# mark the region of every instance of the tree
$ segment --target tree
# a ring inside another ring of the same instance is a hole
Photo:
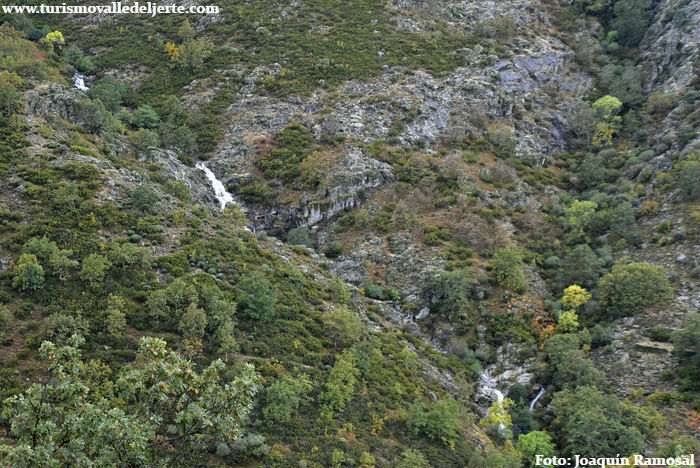
[[[287,243],[291,245],[302,245],[313,249],[313,242],[310,237],[308,227],[297,227],[290,230],[287,235]]]
[[[449,272],[441,272],[436,279],[432,281],[429,287],[429,295],[431,298],[431,303],[436,311],[447,317],[457,314],[466,312],[471,302],[475,297],[478,281],[472,269],[467,267],[462,269]]]
[[[515,292],[523,292],[528,285],[522,270],[523,265],[522,254],[519,248],[514,245],[509,246],[499,250],[495,253],[489,265],[494,279],[501,285]]]
[[[190,305],[198,301],[198,295],[194,286],[178,278],[171,283],[164,289],[156,290],[150,293],[146,301],[146,305],[150,316],[158,323],[164,326],[165,329],[174,330],[179,325],[179,321]]]
[[[60,344],[66,344],[73,335],[87,336],[89,329],[89,325],[87,321],[79,316],[75,316],[64,313],[55,313],[47,317],[42,324],[41,329],[41,337],[45,340]]]
[[[235,338],[235,326],[233,320],[225,320],[217,329],[215,336],[216,341],[218,345],[217,353],[225,355],[225,362],[228,362],[228,354],[239,351],[239,346]]]
[[[176,44],[171,42],[166,42],[164,50],[166,54],[169,58],[171,62],[176,63],[179,61],[180,54],[180,50]]]
[[[589,230],[592,224],[597,218],[596,210],[599,205],[593,201],[585,201],[575,200],[570,206],[564,209],[565,221],[569,231],[566,237],[567,242],[572,243],[581,240],[586,240],[587,236],[586,232]]]
[[[572,285],[564,290],[564,295],[561,301],[563,305],[569,309],[559,315],[557,326],[558,330],[565,333],[576,331],[580,325],[578,321],[577,309],[589,302],[592,298],[591,294],[583,288],[577,285]]]
[[[570,286],[564,290],[564,295],[561,300],[563,305],[568,308],[575,311],[580,307],[584,305],[589,302],[592,298],[591,294],[585,289],[575,284]]]
[[[602,271],[602,265],[600,259],[588,244],[580,244],[573,248],[563,259],[559,270],[555,278],[556,288],[560,290],[571,284],[576,284],[588,289],[594,289],[597,285],[599,277]]]
[[[690,362],[696,366],[700,361],[700,313],[690,311],[686,313],[683,319],[683,329],[672,332],[671,337],[674,344],[674,352],[682,356],[690,356]]]
[[[57,348],[50,342],[45,342],[40,349],[41,356],[49,360],[49,371],[52,378],[47,385],[33,384],[23,393],[4,401],[3,417],[10,421],[10,436],[15,440],[13,445],[0,445],[0,461],[4,466],[62,468],[72,466],[98,466],[109,468],[128,466],[143,466],[148,462],[149,441],[154,439],[156,426],[154,422],[112,405],[104,398],[94,399],[90,389],[82,379],[79,372],[81,362],[78,347],[84,342],[76,336],[69,347]]]
[[[160,124],[160,119],[158,115],[152,107],[148,105],[140,105],[134,113],[132,117],[132,124],[137,127],[146,128],[155,128]]]
[[[107,306],[105,311],[103,323],[104,329],[108,334],[117,336],[122,334],[123,331],[126,327],[126,318],[124,313],[125,303],[124,299],[118,296],[109,293]]]
[[[242,311],[255,320],[264,321],[268,321],[272,319],[276,310],[277,296],[269,281],[261,273],[257,271],[246,277],[239,285],[243,293],[240,301],[239,301]]]
[[[107,272],[111,266],[111,263],[103,256],[99,254],[91,254],[82,260],[82,267],[79,276],[82,280],[87,282],[92,288],[96,288],[101,285]]]
[[[680,188],[682,197],[686,201],[696,201],[700,199],[700,162],[689,160],[681,162],[678,168],[678,187]]]
[[[422,434],[430,439],[441,442],[447,446],[451,446],[456,442],[459,437],[459,427],[460,409],[456,402],[450,399],[440,400],[426,407],[423,403],[417,403],[408,408],[406,419],[413,431],[417,435]]]
[[[623,104],[619,99],[613,96],[607,95],[600,98],[593,103],[592,107],[596,112],[600,118],[604,119],[609,124],[618,114],[622,108]]]
[[[155,205],[160,199],[157,193],[147,184],[142,184],[131,191],[131,197],[135,207],[144,212],[151,213],[154,211]]]
[[[178,326],[178,330],[184,338],[184,347],[193,355],[197,355],[201,351],[202,345],[202,339],[204,335],[207,324],[207,317],[205,311],[198,307],[196,303],[191,303],[187,308],[180,320]]]
[[[140,152],[146,152],[149,148],[153,147],[157,147],[159,144],[159,137],[157,133],[151,130],[141,128],[134,132],[129,135],[129,140],[136,150]]]
[[[402,452],[400,457],[398,461],[393,465],[396,468],[429,468],[429,464],[427,460],[423,454],[417,450],[411,449],[407,449]]]
[[[578,316],[574,310],[569,310],[562,312],[558,318],[557,329],[558,330],[565,333],[575,331],[579,328],[580,324],[578,320]]]
[[[514,403],[510,398],[506,398],[501,401],[495,401],[490,407],[485,418],[480,419],[479,424],[484,427],[493,426],[501,426],[506,429],[510,428],[512,425],[512,421],[509,409]]]
[[[651,17],[651,4],[649,0],[619,0],[614,3],[613,11],[614,17],[612,23],[613,28],[618,32],[621,40],[625,45],[633,47],[637,45],[643,37],[649,25]]]
[[[325,389],[320,395],[320,399],[323,403],[323,408],[324,412],[331,417],[344,411],[346,405],[353,395],[355,386],[359,373],[354,355],[348,351],[344,351],[337,359],[329,374],[328,379],[325,384]]]
[[[365,329],[364,325],[356,313],[345,307],[336,307],[325,314],[323,318],[325,328],[334,341],[334,347],[340,346],[348,346],[357,341]]]
[[[644,308],[662,304],[671,297],[671,288],[663,267],[644,263],[631,263],[626,265],[616,264],[612,270],[601,279],[600,284],[601,302],[609,313],[620,316],[627,316],[639,312]]]
[[[291,420],[292,415],[299,407],[313,387],[311,380],[306,374],[301,374],[296,377],[286,374],[274,382],[266,389],[265,396],[265,404],[262,411],[265,418],[271,423],[285,424]]]
[[[98,466],[108,468],[119,468],[127,466],[173,466],[173,456],[187,458],[197,450],[213,446],[216,441],[232,442],[239,437],[259,386],[259,377],[248,363],[230,383],[222,382],[220,374],[224,367],[222,361],[215,361],[200,373],[195,372],[195,364],[166,349],[165,342],[157,338],[141,338],[136,366],[122,372],[109,392],[98,391],[84,378],[79,348],[85,341],[74,335],[69,346],[58,348],[48,341],[42,344],[40,354],[49,361],[48,371],[51,377],[46,384],[33,384],[23,393],[4,401],[3,417],[11,422],[10,435],[15,440],[12,445],[0,444],[0,463],[4,466],[62,468],[78,466]]]
[[[529,462],[529,466],[535,466],[536,455],[541,455],[545,458],[548,458],[556,456],[555,447],[550,436],[546,433],[539,431],[531,431],[533,432],[519,436],[516,446],[516,450],[522,454],[523,458]]]
[[[91,87],[88,91],[88,96],[93,99],[99,99],[104,105],[106,109],[113,113],[118,112],[126,93],[126,89],[124,86],[114,75],[106,74],[94,84]]]
[[[185,18],[181,24],[178,29],[177,34],[181,41],[185,42],[189,41],[193,39],[196,33],[194,29],[191,25],[188,18]]]
[[[603,393],[599,389],[584,385],[572,390],[565,390],[555,394],[551,404],[554,410],[555,418],[552,424],[552,433],[560,436],[566,455],[578,454],[584,457],[595,457],[602,453],[614,453],[624,457],[634,453],[641,453],[643,446],[643,440],[641,434],[637,428],[631,425],[631,421],[625,420],[618,401],[614,396]]]
[[[22,254],[19,258],[16,266],[14,270],[14,278],[12,283],[13,287],[22,291],[30,290],[31,291],[35,291],[41,288],[44,283],[44,271],[34,254]]]

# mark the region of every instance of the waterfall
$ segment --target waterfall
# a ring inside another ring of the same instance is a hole
[[[544,387],[541,387],[540,391],[532,401],[530,404],[529,409],[531,411],[533,410],[534,406],[538,400],[542,395],[545,391]]]
[[[204,172],[212,187],[216,198],[218,201],[222,210],[230,203],[234,202],[235,200],[232,194],[227,191],[224,185],[216,176],[212,171],[201,162],[197,162],[196,167]]]
[[[503,402],[504,398],[504,397],[501,391],[497,389],[493,389],[493,393],[496,397],[496,401],[499,403]]]
[[[76,71],[73,78],[75,87],[85,92],[89,91],[89,87],[85,85],[85,76],[82,74]]]

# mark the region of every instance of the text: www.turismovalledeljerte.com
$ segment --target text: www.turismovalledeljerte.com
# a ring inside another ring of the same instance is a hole
[[[219,7],[215,5],[197,5],[193,6],[173,5],[163,5],[151,2],[142,3],[136,2],[132,4],[124,4],[121,2],[113,2],[107,5],[69,5],[65,3],[58,5],[2,5],[2,12],[8,14],[140,14],[154,17],[161,14],[219,14]]]

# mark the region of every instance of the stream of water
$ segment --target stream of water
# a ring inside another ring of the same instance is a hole
[[[541,387],[540,391],[538,393],[535,398],[531,401],[529,408],[531,412],[539,399],[544,393],[545,391],[544,387]]]
[[[85,92],[89,91],[89,87],[85,85],[85,76],[82,74],[76,71],[73,78],[74,84],[75,87]]]
[[[231,193],[227,191],[224,185],[216,176],[212,171],[201,162],[197,162],[196,167],[204,172],[212,187],[215,196],[222,210],[230,203],[235,202],[235,199]]]

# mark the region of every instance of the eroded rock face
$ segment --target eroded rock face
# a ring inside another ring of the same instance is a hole
[[[351,208],[361,204],[362,191],[374,189],[395,180],[395,177],[391,168],[388,164],[366,157],[358,148],[352,148],[342,156],[339,166],[333,171],[321,185],[316,194],[319,199],[310,202],[301,208],[303,213],[300,220],[300,225],[313,225],[333,216],[346,208]]]
[[[665,0],[657,3],[654,10],[654,15],[650,26],[640,47],[642,54],[640,67],[646,80],[647,91],[677,92],[689,85],[693,77],[697,72],[697,62],[700,57],[700,37],[697,32],[700,24],[700,0]]]
[[[45,118],[48,120],[65,119],[74,124],[83,126],[89,123],[90,115],[85,112],[85,107],[90,103],[88,98],[84,92],[78,89],[66,87],[62,85],[51,83],[53,84],[39,86],[25,93],[24,98],[28,112]]]

